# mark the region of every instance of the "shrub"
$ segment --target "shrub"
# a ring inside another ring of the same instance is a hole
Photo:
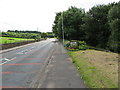
[[[70,41],[66,41],[66,47],[70,47]]]
[[[78,41],[79,46],[79,50],[86,50],[87,48],[87,46],[86,42],[82,41]]]
[[[73,40],[69,41],[66,41],[66,47],[72,49],[87,50],[86,49],[88,48],[86,42],[82,41]]]

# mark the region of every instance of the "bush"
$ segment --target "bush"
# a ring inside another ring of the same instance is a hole
[[[87,48],[87,46],[86,42],[82,41],[78,41],[79,46],[79,50],[86,50]]]
[[[73,49],[86,50],[87,48],[86,42],[82,41],[73,40],[69,41],[66,41],[66,47],[72,49]]]
[[[66,47],[70,47],[70,41],[66,41]]]

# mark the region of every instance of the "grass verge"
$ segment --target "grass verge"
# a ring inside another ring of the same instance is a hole
[[[12,43],[24,41],[35,40],[33,39],[28,39],[18,38],[6,37],[0,37],[0,44],[2,44]]]
[[[86,85],[90,88],[118,88],[118,54],[109,52],[106,52],[94,50],[86,50],[84,51],[69,51],[69,54],[72,58],[73,62],[79,71],[82,79],[83,79]]]

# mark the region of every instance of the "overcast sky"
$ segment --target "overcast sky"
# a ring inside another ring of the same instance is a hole
[[[87,11],[92,7],[95,5],[102,4],[107,4],[113,2],[117,2],[120,0],[0,0],[0,30],[4,31],[11,30],[37,30],[37,26],[39,31],[44,32],[52,31],[52,25],[54,21],[56,11],[57,12],[64,11],[68,9],[71,6],[75,6],[79,8],[83,8]]]

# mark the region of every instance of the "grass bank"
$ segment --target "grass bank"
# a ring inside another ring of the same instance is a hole
[[[33,39],[28,39],[18,38],[6,37],[0,37],[0,44],[5,44],[18,42],[24,41],[35,40]]]
[[[86,50],[84,51],[69,51],[69,54],[72,58],[73,62],[79,71],[82,79],[84,80],[86,85],[90,88],[118,88],[118,54],[116,53],[107,52],[94,50]]]

